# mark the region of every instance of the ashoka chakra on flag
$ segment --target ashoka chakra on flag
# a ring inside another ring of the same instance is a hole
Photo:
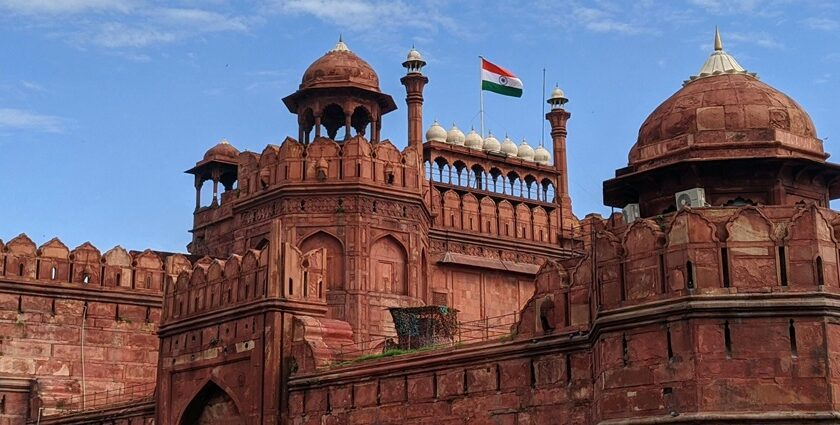
[[[523,84],[519,78],[509,71],[482,58],[481,57],[482,64],[481,68],[482,90],[489,91],[508,96],[521,97],[523,89]]]

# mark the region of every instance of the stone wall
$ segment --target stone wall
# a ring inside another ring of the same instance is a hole
[[[301,371],[290,380],[289,417],[291,424],[342,423],[416,424],[435,423],[541,424],[772,423],[798,424],[837,423],[837,358],[840,281],[838,277],[838,243],[834,230],[840,222],[835,212],[812,205],[781,207],[732,207],[686,210],[654,220],[641,220],[629,225],[592,216],[582,222],[588,250],[583,257],[547,262],[538,274],[534,293],[521,313],[514,341],[470,346],[365,362],[350,366]]]
[[[37,416],[39,407],[45,416],[61,410],[81,407],[83,392],[89,408],[95,396],[107,391],[117,392],[129,387],[155,382],[158,351],[157,328],[161,312],[161,288],[169,272],[176,268],[174,258],[149,251],[129,253],[118,246],[102,255],[91,244],[85,244],[71,251],[56,238],[38,247],[24,234],[4,243],[0,242],[0,424],[21,424]]]

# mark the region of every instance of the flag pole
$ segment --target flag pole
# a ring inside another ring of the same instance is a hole
[[[483,57],[479,55],[480,60],[479,65],[479,75],[480,91],[479,89],[480,95],[480,127],[481,137],[483,138],[485,137],[484,116],[483,93],[482,67],[483,63]]]
[[[541,126],[542,126],[541,130],[541,134],[540,147],[544,147],[545,125],[545,103],[542,98],[540,101],[542,107]],[[542,91],[543,95],[541,96],[544,97],[546,93],[546,70],[547,69],[543,68]]]

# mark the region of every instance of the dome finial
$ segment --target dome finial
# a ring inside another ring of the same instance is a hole
[[[332,48],[331,52],[348,52],[350,51],[348,47],[343,41],[343,36],[344,35],[340,34],[339,39],[337,43],[333,49]]]
[[[714,50],[717,51],[723,51],[723,47],[718,27],[716,25],[715,29]]]

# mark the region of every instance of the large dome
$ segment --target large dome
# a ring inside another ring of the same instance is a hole
[[[787,95],[760,81],[755,75],[744,70],[733,57],[724,51],[719,34],[716,30],[714,51],[697,74],[686,81],[683,87],[655,109],[641,126],[637,141],[629,153],[629,164],[635,172],[687,160],[730,159],[764,157],[802,157],[822,161],[827,157],[810,118],[803,108]]]
[[[304,73],[301,84],[299,89],[320,88],[353,87],[362,88],[379,92],[379,82],[378,75],[368,63],[349,50],[344,41],[339,41],[335,47],[310,65]]]
[[[682,160],[702,157],[711,159],[740,157],[773,156],[795,149],[797,154],[825,159],[822,143],[817,140],[813,122],[803,108],[785,94],[749,75],[732,75],[724,74],[701,78],[690,82],[655,109],[641,126],[638,138],[629,155],[629,164],[637,168],[646,168]],[[755,142],[771,143],[777,141],[792,145],[786,148],[780,146],[763,153],[755,149]]]

